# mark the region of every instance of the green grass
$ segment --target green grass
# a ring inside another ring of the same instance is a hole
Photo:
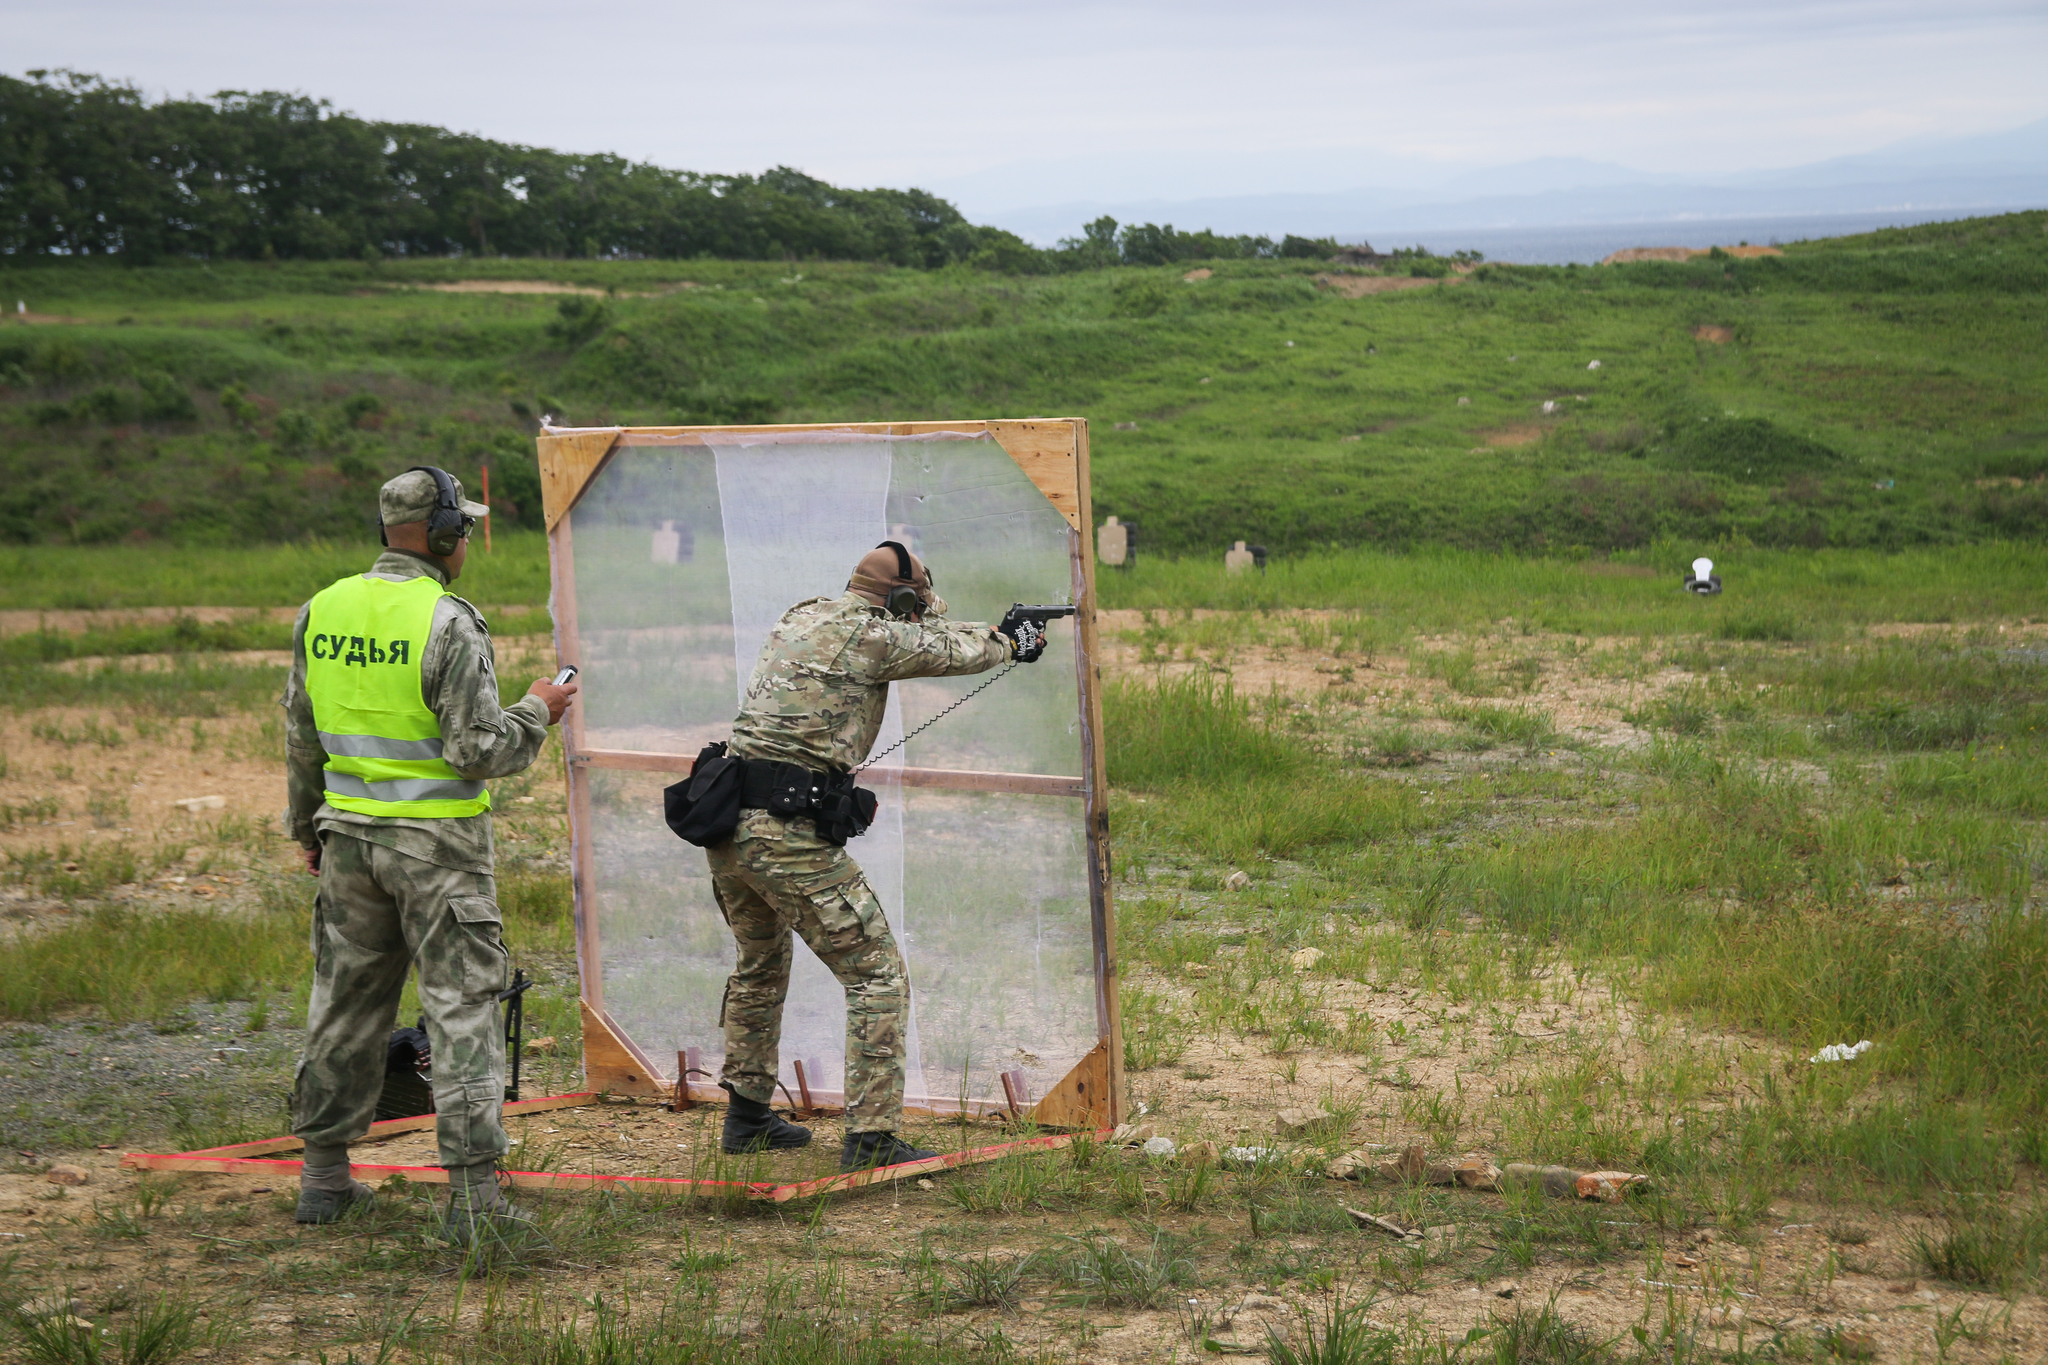
[[[59,669],[39,663],[0,663],[0,696],[11,709],[28,710],[49,707],[110,707],[126,712],[130,727],[176,718],[211,718],[247,712],[278,698],[288,673],[284,667],[245,666],[195,653],[175,656],[169,667],[158,669],[105,668]]]
[[[191,1000],[253,999],[310,973],[304,917],[273,914],[242,920],[198,910],[140,914],[108,909],[92,912],[81,921],[13,941],[0,956],[0,1019],[41,1020],[67,1008],[90,1007],[115,1022],[170,1016]],[[35,876],[35,864],[16,855],[5,871]],[[63,895],[63,886],[50,884],[45,889]]]
[[[170,544],[0,547],[0,610],[61,610],[151,607],[296,607],[340,577],[366,569],[379,552],[374,526],[363,535],[285,544],[210,545],[199,548]],[[504,605],[537,606],[549,600],[549,572],[545,537],[534,531],[493,534],[493,550],[486,555],[479,537],[453,590],[486,608]],[[162,642],[148,648],[276,648],[289,646],[289,622],[206,626],[165,624]],[[72,657],[76,654],[145,652],[141,647],[93,648],[81,643],[49,657]],[[16,636],[6,642],[10,657],[28,648]]]
[[[1883,622],[1956,622],[2028,616],[2038,610],[2040,580],[2048,571],[2048,550],[2029,544],[1993,543],[1933,551],[1878,552],[1863,550],[1783,551],[1670,544],[1605,560],[1573,560],[1447,549],[1402,554],[1364,548],[1310,554],[1276,562],[1263,574],[1227,575],[1219,558],[1142,559],[1133,570],[1102,572],[1098,589],[1104,607],[1169,613],[1198,609],[1262,612],[1320,608],[1355,613],[1391,640],[1413,633],[1477,630],[1507,620],[1516,628],[1593,635],[1713,635],[1726,639],[1769,642],[1824,638],[1856,624]],[[1711,553],[1727,587],[1720,597],[1696,597],[1680,590],[1685,571],[1698,552]]]
[[[1644,719],[1677,732],[1640,750],[1537,751],[1551,737],[1541,713],[1487,703],[1444,707],[1443,716],[1521,748],[1507,767],[1451,774],[1429,783],[1430,802],[1385,762],[1386,733],[1347,715],[1346,704],[1252,706],[1200,676],[1112,689],[1106,710],[1121,860],[1149,890],[1122,903],[1125,952],[1176,977],[1188,962],[1210,963],[1191,1013],[1167,996],[1135,998],[1127,1059],[1135,1068],[1170,1064],[1159,1043],[1209,1031],[1282,1051],[1292,1036],[1328,1042],[1350,1027],[1304,998],[1284,955],[1307,943],[1329,950],[1319,972],[1447,994],[1474,1004],[1526,995],[1538,960],[1559,957],[1620,980],[1660,1018],[1693,1012],[1812,1051],[1831,1041],[1877,1042],[1852,1068],[1807,1067],[1757,1077],[1768,1103],[1689,1117],[1676,1137],[1620,1104],[1587,1104],[1584,1091],[1610,1069],[1591,1052],[1581,1080],[1517,1096],[1499,1115],[1501,1149],[1719,1179],[1757,1169],[1850,1171],[1894,1188],[2001,1189],[2041,1153],[2037,1115],[2048,1102],[2048,923],[2039,912],[2048,762],[2048,669],[2000,646],[1995,632],[1867,640],[1818,627],[1794,641],[1679,635],[1656,646],[1695,680]],[[1257,868],[1245,909],[1214,912],[1257,929],[1228,935],[1170,888],[1214,889],[1207,870],[1157,877],[1156,868]],[[1492,603],[1443,588],[1415,616],[1419,627],[1486,616]],[[1428,935],[1421,943],[1326,928],[1364,907]],[[1611,1094],[1663,1108],[1699,1082],[1655,1075]],[[1449,1109],[1408,1116],[1450,1143],[1464,1121]],[[1821,779],[1794,776],[1771,765],[1796,755]],[[1502,802],[1557,818],[1501,820]],[[1381,1043],[1367,1036],[1341,1045],[1374,1057]],[[1260,869],[1264,858],[1296,859],[1296,870]]]
[[[81,324],[11,329],[0,340],[0,539],[93,545],[139,538],[222,545],[361,534],[380,478],[415,462],[440,461],[470,482],[490,463],[502,526],[536,521],[531,418],[546,411],[573,422],[899,419],[1064,412],[1092,418],[1096,509],[1139,524],[1142,550],[1214,553],[1241,537],[1288,557],[1328,545],[1455,546],[1569,555],[1659,544],[1902,547],[2038,538],[2048,495],[2048,408],[2037,345],[2048,300],[2048,242],[2038,215],[2008,215],[1918,236],[1810,244],[1779,258],[1594,268],[1485,267],[1459,282],[1351,300],[1318,285],[1319,262],[1217,261],[1214,278],[1184,285],[1180,269],[1120,267],[1040,279],[833,263],[472,261],[125,267],[84,261],[0,270],[0,290]],[[566,327],[556,298],[432,293],[408,285],[485,276],[551,279],[616,289],[592,326]],[[1727,329],[1727,344],[1694,339],[1701,326]]]
[[[139,911],[104,905],[44,930],[12,937],[0,945],[0,1019],[40,1021],[83,1007],[114,1022],[170,1017],[191,999],[267,1001],[279,991],[303,999],[313,966],[306,944],[315,881],[300,874],[265,869],[257,873],[260,910],[244,916],[183,909]],[[72,903],[87,902],[166,869],[185,867],[186,844],[174,840],[139,849],[126,841],[94,840],[0,851],[0,884]],[[567,874],[532,864],[507,851],[497,882],[507,944],[518,954],[558,959],[573,953],[571,894]],[[213,832],[222,852],[273,854],[278,845],[258,827],[224,823]],[[401,1015],[416,1009],[409,983]],[[17,815],[42,819],[40,808]],[[516,777],[498,787],[517,789]]]
[[[1417,795],[1406,788],[1365,781],[1337,769],[1302,741],[1251,720],[1251,707],[1230,688],[1194,678],[1149,687],[1130,683],[1113,685],[1104,697],[1112,782],[1161,795],[1156,804],[1127,804],[1120,814],[1128,824],[1159,836],[1195,842],[1225,861],[1289,855],[1305,848],[1389,837],[1420,826]]]

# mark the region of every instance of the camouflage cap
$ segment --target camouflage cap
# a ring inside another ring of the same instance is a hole
[[[435,479],[422,470],[410,470],[386,482],[380,490],[379,500],[381,521],[388,526],[428,521],[440,501]],[[451,477],[457,501],[465,515],[481,518],[489,514],[488,506],[465,500],[462,482]]]

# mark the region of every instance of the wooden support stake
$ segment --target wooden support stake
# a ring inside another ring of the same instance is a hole
[[[807,1082],[816,1087],[810,1095],[809,1104],[814,1116],[826,1113],[830,1108],[825,1099],[825,1092],[822,1085],[822,1079],[827,1073],[821,1058],[814,1056],[805,1060]]]
[[[807,1116],[813,1112],[813,1106],[805,1064],[800,1058],[792,1061],[797,1085],[798,1108],[802,1116]]]
[[[1030,1103],[1027,1078],[1021,1068],[1001,1073],[1000,1078],[1009,1114],[1012,1119],[1022,1119]]]
[[[690,1097],[688,1091],[691,1068],[691,1058],[688,1050],[679,1050],[677,1054],[677,1073],[674,1093],[669,1108],[670,1112],[681,1113],[689,1110],[694,1107],[694,1102]]]

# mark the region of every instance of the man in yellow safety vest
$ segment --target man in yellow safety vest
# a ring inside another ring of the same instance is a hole
[[[470,529],[489,509],[464,500],[460,483],[436,467],[411,469],[382,486],[379,501],[385,549],[366,573],[345,577],[317,594],[297,616],[292,672],[282,702],[287,712],[288,832],[304,847],[307,868],[321,879],[312,930],[315,973],[304,1054],[296,1080],[294,1133],[306,1142],[297,1221],[324,1224],[372,1203],[372,1191],[351,1177],[347,1144],[366,1135],[383,1082],[387,1045],[408,968],[414,966],[430,1041],[440,1164],[448,1170],[452,1193],[444,1234],[465,1245],[480,1232],[517,1231],[532,1220],[499,1191],[497,1163],[509,1146],[501,1123],[505,1042],[496,1000],[509,975],[495,891],[488,779],[516,774],[531,765],[578,688],[539,679],[513,706],[501,708],[490,637],[481,613],[446,587],[463,569]]]

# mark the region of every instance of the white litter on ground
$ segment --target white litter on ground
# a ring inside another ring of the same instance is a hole
[[[1171,1138],[1162,1135],[1149,1138],[1143,1145],[1145,1155],[1155,1157],[1172,1157],[1176,1151],[1176,1145]]]
[[[1225,1162],[1234,1165],[1255,1165],[1261,1162],[1278,1158],[1281,1154],[1277,1149],[1249,1146],[1235,1146],[1225,1150],[1223,1157]]]
[[[1845,1044],[1832,1044],[1824,1046],[1820,1051],[1809,1059],[1809,1063],[1836,1062],[1852,1060],[1873,1046],[1870,1040],[1865,1039],[1853,1045]]]

